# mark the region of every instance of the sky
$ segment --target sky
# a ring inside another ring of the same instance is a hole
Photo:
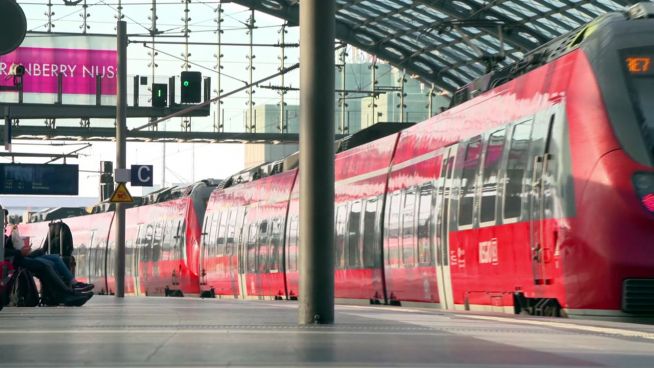
[[[191,182],[207,178],[223,178],[242,169],[244,164],[244,146],[240,144],[196,144],[158,143],[127,143],[127,164],[154,164],[154,183],[157,187]],[[134,75],[151,76],[149,48],[137,41],[148,41],[147,33],[150,27],[151,1],[133,0],[120,2],[131,43],[128,49],[128,81]],[[104,160],[115,161],[115,143],[92,143],[91,147],[80,150],[78,160],[68,159],[67,163],[77,163],[80,167],[80,196],[91,197],[99,195],[99,162]],[[217,13],[218,1],[193,1],[189,6],[190,42],[217,42]],[[224,46],[223,51],[222,88],[224,93],[242,86],[248,81],[247,59],[249,51],[248,47]],[[182,35],[184,12],[184,3],[180,1],[159,0],[157,4],[157,29],[163,33],[157,40],[170,41],[183,41]],[[91,34],[115,34],[118,0],[88,0],[86,31]],[[234,4],[223,4],[223,42],[248,43],[249,37],[246,25],[251,15],[250,10]],[[178,75],[182,71],[184,46],[158,44],[156,48],[155,82],[165,83],[169,76]],[[76,6],[65,6],[62,0],[52,0],[54,32],[82,33],[84,22],[82,2]],[[199,70],[206,76],[212,77],[212,96],[216,95],[216,46],[199,46],[191,45],[189,51],[190,70]],[[225,131],[243,131],[248,95],[243,92],[225,100],[223,105],[225,120]],[[276,47],[255,47],[253,79],[257,80],[277,72],[280,50]],[[284,21],[256,12],[253,39],[255,43],[272,44],[279,42],[279,30]],[[28,19],[28,31],[47,32],[48,0],[18,0]],[[11,149],[16,152],[66,153],[82,147],[78,142],[15,141]],[[274,91],[258,87],[254,95],[255,105],[279,103],[279,95]],[[211,131],[216,111],[212,107],[212,116],[205,118],[192,118],[192,130]],[[296,48],[286,48],[287,65],[298,62],[300,51]],[[286,85],[298,87],[299,73],[295,71],[286,77]],[[286,43],[298,43],[298,28],[289,28]],[[178,117],[168,121],[163,129],[179,130],[181,121]],[[286,97],[287,104],[297,104],[298,92],[289,92]],[[128,128],[139,126],[148,121],[142,119],[128,119]],[[91,124],[106,126],[114,121],[92,119]],[[147,103],[148,92],[141,88],[141,104]],[[77,125],[80,121],[57,121],[57,125]],[[20,159],[15,162],[44,162],[48,160],[40,159]],[[20,121],[25,125],[41,125],[42,121]],[[164,150],[166,155],[165,180],[163,184],[163,166]],[[140,195],[140,188],[132,188],[133,194]],[[281,80],[275,79],[270,84],[279,85]],[[0,162],[11,162],[3,157]]]

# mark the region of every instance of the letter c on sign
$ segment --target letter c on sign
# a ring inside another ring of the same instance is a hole
[[[138,170],[138,178],[140,182],[149,182],[151,179],[151,171],[149,167],[147,166],[140,166]]]

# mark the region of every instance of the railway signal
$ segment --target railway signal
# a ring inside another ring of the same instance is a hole
[[[164,83],[152,83],[152,107],[166,107],[168,103],[168,85]]]
[[[202,76],[200,72],[192,71],[182,71],[181,74],[181,103],[197,103],[201,102],[201,96]]]

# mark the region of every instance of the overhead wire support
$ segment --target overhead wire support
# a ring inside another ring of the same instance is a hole
[[[346,102],[346,98],[348,94],[346,90],[346,86],[347,56],[347,47],[343,47],[340,54],[340,61],[342,63],[338,67],[341,73],[341,80],[340,101],[340,114],[341,112],[340,120],[339,133],[344,134],[349,134],[349,121],[350,120],[346,119],[348,114],[346,110],[349,106]]]
[[[256,133],[256,120],[255,118],[253,94],[255,94],[253,81],[254,75],[253,75],[255,67],[254,66],[254,45],[255,13],[254,9],[251,9],[250,17],[247,24],[248,28],[247,33],[249,36],[250,45],[249,46],[248,64],[247,68],[249,72],[249,83],[250,87],[247,92],[248,96],[248,115],[246,119],[246,132],[252,133]]]
[[[54,158],[47,162],[45,163],[47,164],[51,163],[63,158],[65,163],[65,158],[70,157],[78,157],[75,154],[79,152],[92,146],[92,144],[87,142],[84,146],[79,148],[72,151],[67,154],[59,155],[55,155],[58,156]]]
[[[90,25],[89,27],[87,20],[90,15],[91,14],[87,12],[88,7],[87,2],[87,0],[84,0],[83,3],[82,8],[82,12],[79,17],[82,17],[83,23],[79,26],[82,30],[82,34],[86,34],[87,33],[87,29],[90,29]]]
[[[191,112],[202,108],[209,105],[214,102],[251,88],[250,84],[246,84],[246,85],[199,104],[191,106],[187,108],[174,113],[149,123],[130,130],[131,131],[136,131],[141,130],[150,126],[155,125],[172,118],[182,116]],[[252,85],[259,85],[259,84],[275,78],[298,68],[300,64],[298,63],[288,67],[283,70],[252,83]]]
[[[48,0],[48,4],[47,5],[48,9],[46,13],[44,15],[48,16],[47,17],[46,29],[49,34],[55,26],[53,23],[52,16],[56,14],[52,11],[52,0]]]
[[[124,17],[124,16],[122,13],[123,6],[122,5],[122,0],[118,0],[117,9],[116,7],[117,13],[116,17],[117,21],[121,21]]]
[[[282,133],[288,133],[288,124],[286,116],[286,106],[285,97],[287,90],[281,88],[278,92],[280,96],[279,121],[278,130]],[[285,66],[285,62],[287,58],[285,54],[285,49],[283,46],[280,50],[280,54],[279,58],[280,62],[280,66],[277,70],[282,70]],[[280,44],[285,44],[285,36],[287,32],[286,28],[288,24],[284,23],[279,31],[280,35]],[[285,85],[285,76],[283,73],[280,78],[282,87],[286,86]]]
[[[223,43],[222,42],[222,37],[223,33],[222,24],[224,20],[222,16],[224,11],[222,7],[222,0],[219,0],[218,7],[214,10],[216,13],[216,18],[214,21],[217,25],[216,33],[217,39],[216,45],[217,47],[214,57],[216,58],[216,63],[214,67],[216,74],[216,88],[214,91],[218,97],[223,91],[222,87],[221,70],[224,68],[222,64],[223,55],[222,50]],[[224,128],[223,109],[222,110],[223,101],[217,100],[215,103],[215,115],[213,128],[214,132],[223,132]]]
[[[150,46],[147,46],[146,43],[143,43],[143,47],[148,48],[164,55],[174,58],[178,60],[184,60],[183,58],[179,57],[161,50],[155,49]],[[201,69],[204,69],[209,71],[214,72],[215,70],[196,63],[191,62],[189,61],[188,63]],[[248,82],[237,78],[227,74],[221,73],[221,75],[242,83],[247,84],[248,84]]]

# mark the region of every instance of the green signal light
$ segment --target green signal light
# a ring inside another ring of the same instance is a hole
[[[189,87],[190,83],[188,80],[184,80],[186,81],[183,81],[183,86],[185,87]]]
[[[162,96],[162,92],[163,91],[159,90],[157,92],[157,97],[161,97]]]

